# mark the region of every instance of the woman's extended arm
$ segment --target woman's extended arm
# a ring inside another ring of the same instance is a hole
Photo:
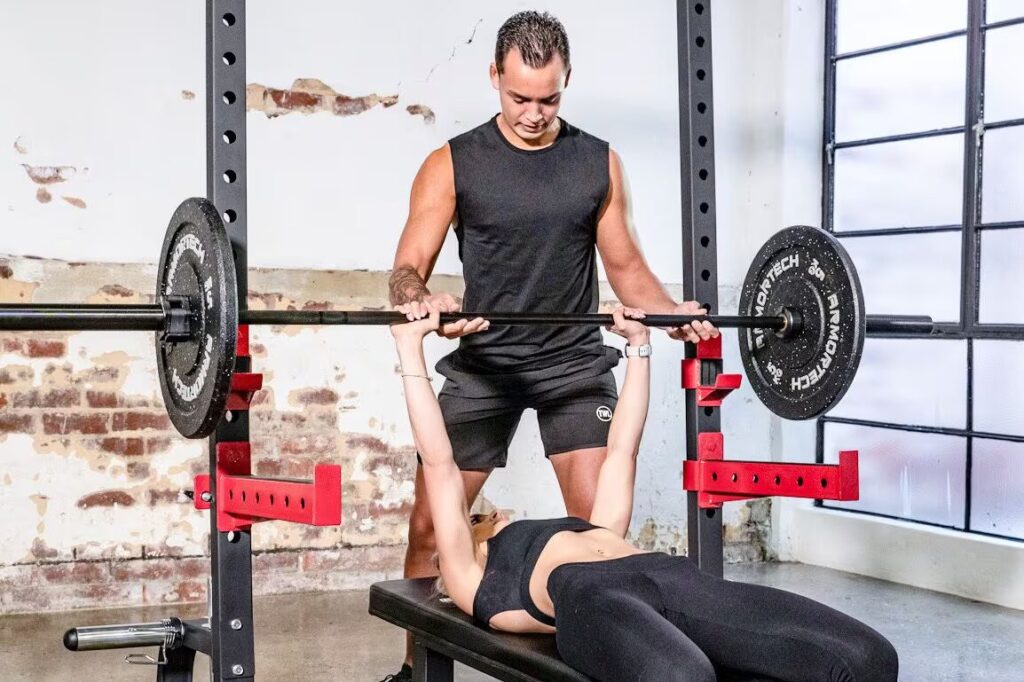
[[[406,403],[416,447],[422,460],[425,484],[440,562],[440,569],[450,596],[461,609],[471,613],[473,596],[479,580],[479,568],[475,561],[473,543],[461,473],[454,461],[452,449],[444,424],[439,405],[429,380],[422,345],[424,336],[438,328],[439,316],[438,310],[429,304],[418,304],[407,315],[416,321],[392,327],[399,356]],[[424,312],[429,311],[429,319],[415,319]]]
[[[632,513],[636,464],[636,459],[648,412],[650,381],[650,361],[648,357],[627,357],[626,374],[610,428],[606,458],[600,470],[590,522],[611,530],[623,536],[627,533]],[[644,315],[640,310],[620,309],[614,312],[615,324],[610,330],[627,339],[629,346],[635,348],[649,343],[649,331],[647,327],[628,318],[641,319]]]

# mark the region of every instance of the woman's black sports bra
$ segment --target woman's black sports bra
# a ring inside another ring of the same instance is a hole
[[[547,543],[553,535],[561,531],[581,532],[598,528],[586,521],[572,516],[558,519],[524,520],[512,522],[488,541],[488,555],[483,577],[475,595],[473,605],[473,618],[485,626],[489,625],[491,618],[502,611],[525,610],[534,618],[542,623],[553,626],[556,620],[539,610],[530,596],[529,585],[535,564]]]

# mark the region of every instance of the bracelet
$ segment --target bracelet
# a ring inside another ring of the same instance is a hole
[[[400,373],[400,377],[404,378],[408,377],[425,379],[429,382],[432,382],[433,378],[431,376],[418,374],[404,373]]]

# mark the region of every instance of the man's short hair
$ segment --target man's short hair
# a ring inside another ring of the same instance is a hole
[[[507,20],[498,31],[495,51],[495,63],[499,73],[504,73],[504,59],[512,48],[518,48],[524,63],[533,68],[540,68],[548,64],[557,52],[568,70],[570,66],[570,56],[568,38],[563,25],[557,18],[547,12],[523,11],[514,15]]]

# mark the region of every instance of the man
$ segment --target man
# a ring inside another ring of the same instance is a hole
[[[488,122],[457,137],[428,156],[413,182],[409,216],[397,249],[389,290],[393,306],[428,301],[445,312],[460,310],[460,304],[448,293],[433,293],[425,286],[450,226],[454,226],[464,267],[464,309],[476,311],[564,313],[595,312],[599,301],[595,245],[614,291],[622,304],[652,313],[704,314],[697,302],[675,303],[647,265],[631,225],[628,190],[619,156],[604,142],[563,121],[557,114],[571,71],[568,40],[561,22],[547,13],[521,12],[508,19],[499,30],[490,79],[500,98],[501,112]],[[442,359],[435,369],[447,378],[438,398],[471,506],[493,468],[504,466],[508,447],[524,409],[536,408],[545,454],[553,466],[569,515],[589,519],[617,392],[611,372],[620,353],[603,345],[600,330],[593,327],[495,327],[481,335],[482,319],[446,324],[439,333],[448,338],[462,337],[459,349]],[[418,466],[405,567],[406,578],[436,575],[434,538],[424,487],[422,467]],[[672,337],[696,342],[719,334],[707,321],[668,331]],[[412,680],[408,663],[387,681]]]

